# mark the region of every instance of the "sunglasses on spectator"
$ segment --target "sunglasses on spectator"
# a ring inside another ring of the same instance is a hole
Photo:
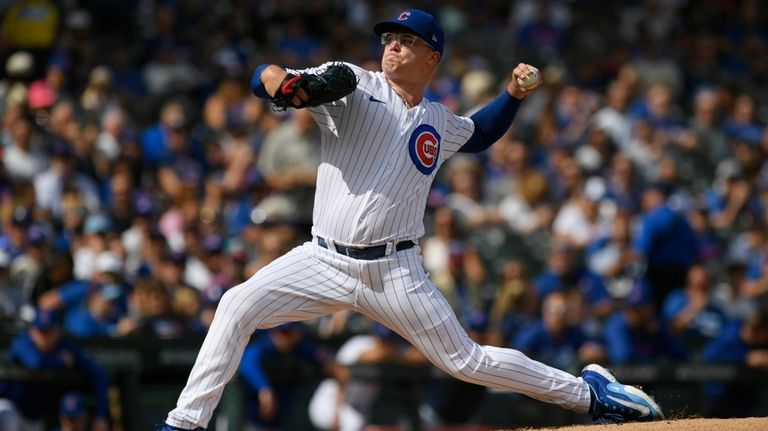
[[[405,33],[404,34],[386,33],[381,33],[381,44],[385,46],[389,45],[396,41],[400,46],[404,46],[410,48],[417,44],[423,45],[431,48],[431,46],[422,40],[418,37],[414,35]]]

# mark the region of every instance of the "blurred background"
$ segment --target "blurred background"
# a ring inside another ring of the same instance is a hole
[[[410,6],[433,12],[446,31],[446,51],[426,96],[465,116],[499,94],[516,63],[528,62],[542,70],[545,85],[522,104],[511,130],[485,154],[454,156],[440,171],[429,198],[421,244],[425,266],[475,341],[519,349],[533,358],[575,373],[587,362],[608,363],[626,383],[643,384],[673,416],[768,416],[768,79],[768,5],[756,0],[513,1],[471,0],[393,2],[353,0],[0,0],[0,330],[0,429],[16,429],[2,418],[22,417],[52,429],[150,429],[173,406],[222,294],[309,236],[320,135],[312,119],[303,111],[274,112],[269,104],[250,95],[251,73],[261,62],[299,68],[339,59],[378,71],[381,48],[371,26]],[[478,429],[582,423],[585,419],[524,398],[453,381],[433,370],[397,336],[355,314],[341,314],[257,333],[209,429]]]

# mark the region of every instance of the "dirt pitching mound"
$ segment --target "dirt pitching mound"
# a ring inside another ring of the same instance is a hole
[[[702,419],[684,419],[666,420],[648,423],[630,423],[610,425],[582,425],[553,428],[524,428],[525,430],[546,431],[681,431],[685,430],[706,431],[763,431],[768,430],[768,418],[711,419]],[[524,429],[516,429],[520,431]]]

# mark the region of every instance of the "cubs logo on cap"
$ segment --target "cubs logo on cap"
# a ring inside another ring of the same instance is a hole
[[[60,415],[70,418],[80,416],[86,412],[86,405],[83,396],[77,392],[69,392],[62,396],[60,403],[60,407],[59,411]]]
[[[397,19],[399,21],[403,21],[407,19],[411,14],[411,12],[409,11],[404,11],[402,12],[401,12]]]
[[[422,124],[413,131],[409,139],[409,154],[417,169],[423,174],[428,175],[434,171],[438,164],[441,138],[433,126]]]

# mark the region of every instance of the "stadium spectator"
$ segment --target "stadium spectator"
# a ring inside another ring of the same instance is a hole
[[[183,336],[197,329],[198,321],[186,321],[184,317],[174,311],[171,295],[162,283],[153,279],[139,279],[129,295],[128,304],[128,312],[119,319],[115,328],[116,336],[138,336],[164,338],[173,338]],[[188,307],[187,311],[196,311],[195,320],[200,312],[193,307]]]
[[[59,140],[53,143],[53,157],[49,168],[40,174],[35,176],[34,183],[35,192],[37,199],[37,206],[42,210],[50,212],[54,217],[59,218],[62,214],[61,206],[62,196],[69,187],[81,194],[89,211],[98,212],[101,204],[97,187],[92,179],[76,170],[74,156],[69,142]]]
[[[61,376],[79,376],[95,398],[94,419],[91,429],[99,431],[107,431],[109,427],[108,400],[107,396],[108,380],[104,370],[77,346],[62,338],[61,316],[57,311],[38,309],[34,320],[28,330],[12,340],[10,346],[10,363],[31,371],[45,371],[54,372]],[[13,424],[18,424],[23,429],[42,429],[51,414],[57,412],[61,391],[54,389],[43,381],[6,381],[0,382],[0,398],[6,401],[0,414],[2,429],[12,429]]]
[[[613,312],[612,300],[605,287],[602,277],[594,273],[581,263],[575,249],[570,245],[558,242],[552,244],[547,262],[547,268],[534,279],[534,287],[538,300],[542,302],[545,297],[554,292],[565,292],[571,300],[586,304],[586,313],[591,317],[606,317]],[[577,321],[584,317],[584,311],[576,310],[573,316]]]
[[[333,378],[325,378],[315,391],[309,404],[309,415],[313,425],[322,430],[361,431],[371,424],[371,414],[382,389],[380,382],[354,378],[345,370],[340,373],[341,379]],[[426,358],[397,334],[380,324],[374,323],[370,334],[363,334],[350,337],[337,351],[335,361],[341,367],[348,367],[355,364],[393,364],[417,366],[426,364]]]
[[[603,347],[597,342],[589,339],[580,327],[570,323],[569,312],[569,305],[567,296],[561,292],[553,292],[546,296],[542,302],[541,313],[541,318],[521,329],[511,342],[510,346],[541,362],[550,363],[562,369],[575,369],[580,365],[596,362],[602,362],[604,358]]]
[[[500,219],[515,232],[522,235],[527,235],[539,231],[548,229],[553,217],[553,211],[547,198],[549,189],[545,175],[532,164],[530,151],[524,143],[519,141],[507,141],[503,139],[491,147],[489,161],[493,155],[498,153],[498,166],[487,167],[490,175],[497,174],[485,181],[491,203],[498,202],[496,210]]]
[[[124,281],[122,275],[122,261],[118,255],[109,251],[104,251],[91,258],[95,261],[88,263],[93,266],[92,274],[87,278],[78,278],[75,273],[75,278],[46,292],[40,298],[39,303],[44,308],[62,310],[66,315],[79,309],[86,303],[86,298],[95,286],[114,284],[121,285]],[[121,309],[125,309],[124,304]],[[121,290],[125,290],[125,286]]]
[[[109,337],[117,334],[117,324],[125,308],[123,304],[118,304],[119,299],[125,302],[125,294],[121,285],[115,283],[91,285],[84,302],[79,308],[72,310],[65,315],[64,330],[70,335],[77,338],[100,337]]]
[[[447,170],[445,174],[448,191],[445,197],[444,205],[452,210],[459,227],[464,230],[480,228],[494,221],[491,211],[484,205],[482,193],[482,167],[477,159],[469,155],[460,154],[451,158],[447,165]]]
[[[625,211],[620,211],[614,216],[609,232],[605,232],[590,243],[585,251],[585,258],[588,268],[606,280],[606,288],[613,297],[623,297],[628,293],[631,286],[631,277],[636,275],[637,271],[631,245],[632,236],[630,214]]]
[[[78,392],[68,392],[61,397],[59,408],[59,427],[58,431],[87,431],[89,417],[86,404],[82,394]]]
[[[689,352],[677,339],[671,336],[662,326],[657,318],[649,290],[641,281],[637,281],[623,302],[623,308],[610,317],[605,323],[603,335],[607,356],[610,363],[623,364],[649,363],[662,360],[680,361],[686,359]]]
[[[454,212],[445,206],[436,210],[434,216],[434,234],[426,237],[424,241],[424,254],[425,268],[432,273],[436,284],[446,298],[459,319],[468,326],[475,325],[475,329],[485,329],[488,305],[490,301],[485,268],[477,251],[463,240]]]
[[[764,370],[768,369],[768,319],[764,311],[755,313],[745,320],[732,322],[722,333],[719,337],[707,345],[703,350],[702,359],[705,363],[726,364],[733,364],[746,367],[751,369]],[[746,417],[751,415],[759,400],[758,391],[759,386],[751,382],[746,384],[708,383],[705,388],[708,396],[709,414],[718,417]]]
[[[512,339],[519,330],[529,324],[538,315],[536,295],[523,263],[517,260],[511,260],[503,263],[502,276],[489,312],[489,329],[486,334],[489,345],[502,346]]]
[[[762,138],[764,126],[755,123],[755,103],[753,98],[746,94],[740,94],[735,99],[730,114],[724,122],[722,127],[725,135],[729,140],[742,141],[752,144],[759,144]]]
[[[244,400],[246,415],[246,430],[273,429],[280,429],[288,426],[292,415],[299,385],[295,369],[280,380],[271,380],[267,371],[268,366],[298,367],[302,365],[309,365],[317,372],[322,371],[332,376],[340,371],[329,352],[306,339],[306,326],[301,323],[287,323],[267,331],[267,335],[247,346],[239,370],[245,384]]]
[[[7,128],[9,141],[6,145],[3,156],[3,166],[9,178],[14,181],[27,182],[33,180],[35,175],[47,169],[49,163],[49,159],[44,149],[46,143],[43,136],[33,128],[33,118],[24,115],[13,121]],[[9,110],[7,115],[12,115],[12,110]]]
[[[688,272],[686,284],[682,288],[674,290],[666,297],[661,312],[662,321],[667,325],[671,332],[676,335],[693,351],[698,351],[701,346],[718,336],[726,324],[726,318],[724,314],[712,301],[711,292],[712,288],[709,274],[703,266],[694,264]]]
[[[606,195],[607,189],[605,182],[600,177],[592,177],[585,181],[581,191],[573,196],[561,206],[553,222],[552,229],[555,241],[562,242],[569,245],[578,250],[582,250],[588,245],[606,232],[610,224],[610,220],[600,208]]]
[[[700,247],[696,237],[688,221],[680,214],[676,212],[669,206],[667,199],[671,191],[671,186],[664,183],[651,183],[644,189],[642,197],[643,212],[640,230],[633,242],[633,248],[646,265],[645,277],[652,291],[655,306],[658,311],[668,293],[672,290],[685,284],[685,280],[689,269],[699,258]]]
[[[295,110],[290,113],[290,118],[277,128],[266,135],[260,154],[257,159],[257,165],[260,172],[263,176],[267,186],[275,193],[285,197],[292,207],[290,221],[303,225],[309,225],[311,220],[312,207],[309,203],[313,201],[314,189],[320,157],[320,131],[307,110]]]
[[[726,159],[718,163],[715,173],[715,179],[711,187],[706,193],[706,205],[712,225],[716,229],[726,234],[733,232],[742,231],[761,218],[764,212],[764,207],[755,194],[749,179],[745,176],[744,169],[736,159]]]

